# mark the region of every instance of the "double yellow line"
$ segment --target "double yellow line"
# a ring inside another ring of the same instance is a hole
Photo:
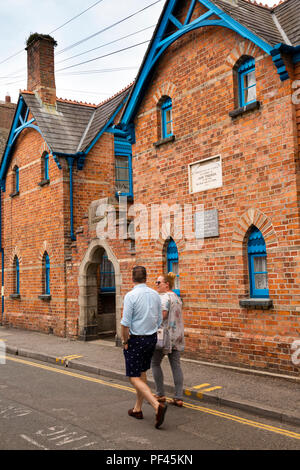
[[[300,434],[284,429],[254,421],[219,411],[196,405],[184,402],[184,408],[190,409],[215,416],[242,424],[282,435],[291,438],[300,440]],[[100,384],[114,388],[131,392],[132,393],[136,393],[134,388],[122,385],[110,383],[100,379],[72,372],[41,364],[39,364],[18,358],[6,357],[8,360],[27,365],[62,374],[79,379],[82,379],[91,382]]]

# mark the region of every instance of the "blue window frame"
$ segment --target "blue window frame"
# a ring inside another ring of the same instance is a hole
[[[173,291],[179,296],[180,296],[179,280],[179,263],[178,252],[176,244],[174,240],[170,238],[170,240],[167,247],[167,271],[176,274],[175,283]]]
[[[19,168],[20,167],[16,166],[14,168],[14,173],[15,179],[14,184],[15,182],[15,187],[14,189],[16,193],[19,192]]]
[[[126,139],[116,136],[114,142],[115,154],[115,176],[116,196],[126,196],[129,198],[133,198],[132,170],[132,148],[130,143]]]
[[[239,67],[238,71],[239,93],[239,101],[241,107],[256,101],[256,88],[255,65],[255,59],[252,58],[246,61]]]
[[[45,180],[49,180],[49,155],[48,153],[44,155],[44,178]]]
[[[18,257],[15,257],[14,260],[15,279],[15,294],[20,294],[20,275],[19,262]]]
[[[248,241],[248,254],[249,268],[250,290],[250,296],[254,298],[268,298],[269,296],[268,282],[267,261],[266,245],[262,233],[255,227],[252,228]]]
[[[165,99],[161,106],[162,124],[162,138],[166,138],[172,136],[173,134],[172,110],[172,102],[171,98],[166,98],[168,99]]]
[[[43,272],[44,282],[44,294],[46,295],[50,295],[50,259],[48,253],[45,253],[43,259],[43,266],[44,274]]]
[[[106,253],[104,253],[101,263],[100,268],[100,291],[103,292],[115,292],[115,274],[113,265],[109,259],[108,258]]]

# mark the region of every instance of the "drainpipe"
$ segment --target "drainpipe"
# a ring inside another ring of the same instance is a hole
[[[2,186],[0,189],[0,247],[2,262],[1,269],[2,267],[2,278],[1,297],[1,301],[2,305],[1,310],[1,325],[3,324],[4,308],[4,251],[2,245]]]
[[[74,158],[72,157],[67,157],[68,164],[69,168],[70,188],[70,237],[73,242],[74,240],[75,242],[76,238],[74,234],[74,230],[73,211],[73,174],[72,169],[73,171]]]

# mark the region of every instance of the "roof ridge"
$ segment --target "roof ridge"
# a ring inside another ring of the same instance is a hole
[[[73,100],[62,98],[56,98],[56,101],[68,103],[73,104],[84,106],[86,106],[96,108],[97,106],[96,104],[90,103],[79,101]]]
[[[257,6],[268,9],[269,10],[271,10],[275,7],[270,7],[269,5],[256,2],[255,0],[242,0],[249,4]]]
[[[62,102],[79,105],[84,106],[86,106],[96,108],[97,106],[96,104],[83,102],[81,101],[77,101],[64,98],[60,98],[56,97],[56,101]],[[27,90],[20,90],[20,93],[30,94],[31,95],[35,95],[35,93],[31,91]]]
[[[99,107],[105,104],[114,98],[125,92],[127,90],[133,85],[134,81],[132,82],[124,88],[113,95],[105,100],[101,102],[96,106]]]

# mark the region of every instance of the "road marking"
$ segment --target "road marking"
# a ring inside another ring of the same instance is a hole
[[[211,385],[208,383],[203,383],[205,384],[198,385],[193,387],[193,388],[198,389]]]
[[[223,388],[220,386],[216,386],[208,388],[201,390],[201,391],[206,392],[214,391],[215,390]]]
[[[300,434],[291,431],[265,424],[250,420],[223,412],[192,404],[184,402],[183,405],[186,408],[202,412],[203,413],[210,414],[221,418],[226,419],[233,421],[252,427],[258,428],[267,431],[279,434],[291,438],[300,440]],[[120,389],[135,393],[135,389],[128,387],[103,381],[103,380],[67,371],[66,370],[48,366],[20,359],[8,357],[8,360],[54,372],[70,376],[92,382],[97,383],[111,387]]]
[[[185,408],[193,409],[199,411],[217,416],[234,421],[239,422],[237,423],[248,425],[252,427],[256,427],[265,430],[283,435],[289,437],[300,440],[300,434],[287,430],[268,425],[250,420],[237,416],[236,416],[210,409],[188,403],[184,403]]]
[[[61,362],[61,364],[64,364],[66,360],[70,360],[83,357],[84,356],[78,355],[67,355],[69,356],[65,356],[61,358],[56,358],[56,363]]]
[[[39,448],[42,448],[44,450],[51,450],[49,449],[41,444],[40,444],[34,440],[27,436],[23,434],[21,434],[20,437],[21,437],[25,440],[29,442],[33,445]]]
[[[98,383],[109,386],[113,388],[116,388],[128,391],[135,393],[135,389],[129,387],[116,384],[112,384],[96,378],[83,375],[80,374],[67,371],[64,369],[60,369],[49,366],[43,365],[20,359],[15,358],[7,357],[8,360],[16,362],[21,363],[46,370],[59,373],[73,377],[82,379],[96,383]]]

